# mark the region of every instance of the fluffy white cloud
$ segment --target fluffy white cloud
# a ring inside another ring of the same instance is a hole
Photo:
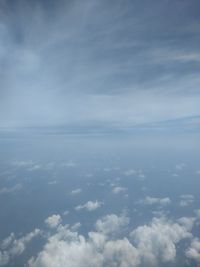
[[[83,236],[78,234],[77,232],[73,232],[65,226],[59,226],[57,233],[50,237],[47,243],[37,257],[30,259],[29,266],[34,267],[64,267],[68,266],[73,267],[100,267],[107,266],[116,267],[114,266],[123,267],[136,267],[140,262],[140,258],[136,248],[133,246],[127,238],[119,239],[110,239],[110,231],[105,230],[109,224],[109,229],[114,229],[119,234],[118,230],[128,223],[128,218],[121,216],[119,217],[113,214],[104,217],[102,220],[98,220],[96,225],[97,231],[88,233],[88,237],[87,239]]]
[[[48,238],[47,242],[42,251],[36,257],[29,260],[29,267],[64,267],[68,266],[73,267],[102,267],[106,266],[113,267],[136,267],[143,263],[154,266],[158,263],[170,262],[174,260],[176,255],[176,247],[177,243],[186,238],[191,238],[191,234],[186,226],[189,223],[182,219],[182,222],[175,222],[168,220],[165,218],[154,218],[150,224],[138,227],[130,233],[130,238],[126,237],[121,238],[121,233],[126,229],[130,219],[123,215],[121,217],[114,214],[110,214],[98,220],[95,225],[95,231],[89,232],[87,238],[79,234],[72,229],[66,226],[59,225],[55,234]]]
[[[121,229],[129,224],[129,218],[125,216],[118,216],[114,214],[110,214],[112,215],[107,215],[101,219],[97,220],[96,224],[95,226],[97,231],[105,234],[116,233],[120,232]]]
[[[163,205],[167,205],[171,203],[171,202],[170,198],[167,197],[163,198],[159,198],[147,196],[146,195],[145,199],[140,201],[141,204],[152,205],[156,204]]]
[[[59,214],[55,214],[49,217],[45,220],[46,225],[50,228],[56,228],[61,222],[61,216]]]
[[[113,188],[112,191],[114,194],[124,193],[128,190],[126,189],[128,188],[117,186]]]
[[[150,225],[140,226],[133,231],[131,235],[135,244],[143,261],[144,262],[149,265],[156,265],[159,261],[164,262],[169,262],[174,260],[176,256],[176,244],[181,240],[186,238],[190,238],[192,236],[185,226],[178,224],[180,223],[175,223],[164,218],[154,218]]]
[[[196,238],[193,240],[192,241],[190,247],[187,249],[186,254],[187,257],[194,260],[199,264],[200,264],[200,240]]]
[[[26,248],[27,244],[35,237],[39,235],[42,232],[38,229],[35,229],[35,230],[22,237],[18,239],[16,238],[14,233],[12,233],[0,243],[0,266],[3,266],[7,264],[15,257],[22,254]]]
[[[193,217],[181,217],[181,218],[177,220],[179,224],[183,225],[187,230],[191,230],[194,224],[194,222],[195,222],[197,218]]]
[[[103,202],[100,202],[96,200],[97,201],[92,202],[94,201],[89,201],[86,203],[82,205],[79,205],[74,208],[77,210],[86,209],[88,211],[93,211],[99,208],[103,205]]]

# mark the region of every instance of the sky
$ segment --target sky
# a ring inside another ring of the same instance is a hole
[[[200,163],[200,45],[200,0],[0,0],[0,266],[7,267],[162,267],[200,267]]]
[[[200,18],[198,12],[200,4],[198,0],[187,1],[167,0],[138,1],[122,0],[109,1],[101,0],[50,1],[44,0],[29,1],[19,0],[0,0],[0,123],[1,129],[31,127],[63,127],[69,128],[105,129],[110,128],[115,130],[139,127],[169,128],[173,126],[191,128],[195,131],[199,130],[200,110],[199,70],[200,66],[199,32]]]

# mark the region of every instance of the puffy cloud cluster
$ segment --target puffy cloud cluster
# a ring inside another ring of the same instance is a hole
[[[93,211],[99,208],[103,205],[103,203],[96,200],[97,201],[92,202],[94,201],[89,201],[86,203],[85,204],[76,206],[75,208],[77,211],[80,210],[84,209],[88,211]]]
[[[86,237],[71,229],[67,226],[59,225],[55,234],[49,237],[46,244],[41,252],[35,258],[31,258],[28,263],[29,267],[64,267],[68,266],[73,267],[102,267],[106,266],[113,267],[136,267],[143,263],[154,266],[158,263],[170,262],[174,260],[176,256],[176,245],[182,240],[186,238],[191,238],[191,234],[186,226],[182,223],[170,221],[165,218],[154,218],[150,224],[141,226],[138,227],[125,237],[121,237],[121,233],[126,230],[129,223],[129,218],[124,215],[118,216],[114,214],[110,214],[96,221],[95,231],[89,232],[87,237]]]
[[[12,233],[0,243],[0,266],[3,266],[9,263],[14,257],[22,254],[25,250],[27,245],[34,237],[38,236],[41,232],[39,229],[35,229],[35,230],[22,237],[18,239],[16,238],[14,233]]]
[[[152,205],[156,204],[163,205],[167,205],[171,203],[171,202],[170,198],[166,197],[165,198],[161,198],[146,196],[145,199],[140,201],[141,204]]]
[[[150,225],[140,226],[131,233],[131,237],[132,237],[137,247],[142,260],[150,265],[154,265],[158,263],[158,261],[165,262],[169,262],[174,260],[176,256],[176,244],[183,239],[192,237],[191,233],[188,230],[185,226],[178,223],[174,223],[163,218],[154,218]]]
[[[56,228],[61,222],[61,216],[57,214],[55,214],[49,217],[45,220],[46,225],[50,228]]]
[[[117,186],[113,188],[112,191],[114,194],[124,193],[127,192],[127,188],[118,186]]]
[[[196,238],[191,242],[191,244],[187,251],[186,252],[186,256],[191,259],[195,260],[199,265],[200,263],[200,240]]]

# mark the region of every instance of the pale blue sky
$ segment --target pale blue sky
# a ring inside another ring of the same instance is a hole
[[[97,126],[102,127],[127,128],[142,124],[157,124],[166,121],[184,121],[191,125],[191,120],[195,127],[199,125],[200,105],[200,78],[199,74],[200,66],[199,31],[200,33],[199,1],[194,0],[188,1],[169,0],[137,1],[123,0],[110,1],[100,0],[72,1],[8,1],[2,0],[0,4],[0,119],[1,127],[57,126],[64,125],[68,127],[85,125],[92,128]]]

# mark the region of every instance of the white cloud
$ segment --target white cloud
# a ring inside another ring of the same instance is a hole
[[[49,237],[46,244],[40,253],[36,257],[29,260],[29,267],[64,267],[68,266],[73,267],[102,267],[106,266],[113,267],[137,267],[142,263],[143,263],[153,266],[158,263],[165,263],[174,261],[176,256],[176,245],[183,239],[192,237],[191,233],[188,230],[188,223],[184,218],[179,222],[174,222],[165,218],[154,218],[150,224],[137,227],[134,231],[132,231],[129,237],[121,237],[129,222],[129,218],[123,215],[121,217],[114,214],[110,214],[98,220],[95,225],[95,231],[89,232],[87,238],[81,235],[67,226],[59,225],[55,234]]]
[[[118,186],[117,186],[113,188],[112,191],[114,194],[124,193],[127,192],[127,188]]]
[[[85,204],[76,206],[75,209],[76,210],[86,209],[88,211],[93,211],[99,208],[103,205],[103,202],[100,202],[96,200],[97,201],[92,202],[94,201],[89,201],[86,203]]]
[[[143,204],[150,205],[158,204],[164,206],[170,204],[171,202],[170,198],[166,197],[165,198],[161,198],[146,196],[144,200],[139,201],[139,203]]]
[[[34,171],[39,169],[42,167],[38,164],[36,164],[31,160],[22,161],[24,160],[20,161],[14,161],[12,164],[17,167],[20,168],[24,168],[28,171]]]
[[[73,190],[72,190],[70,194],[72,195],[76,195],[82,192],[82,189],[78,188]]]
[[[56,228],[61,222],[61,216],[57,214],[55,214],[49,217],[45,220],[46,225],[50,228]]]
[[[109,214],[111,215],[107,215],[101,219],[97,220],[96,224],[95,226],[97,231],[106,234],[116,233],[120,232],[120,230],[129,224],[129,218],[125,216],[118,216],[114,214]]]
[[[35,164],[33,165],[29,168],[26,170],[31,171],[35,171],[40,169],[42,167],[38,164]]]
[[[144,180],[146,176],[145,175],[143,172],[144,171],[140,169],[138,170],[131,169],[126,171],[125,170],[124,175],[129,176],[137,176],[139,180]]]
[[[199,265],[200,263],[200,240],[196,238],[194,239],[193,239],[190,246],[186,251],[186,256],[191,259],[195,260]]]
[[[183,207],[190,206],[194,201],[194,196],[189,194],[185,194],[187,195],[181,195],[180,198],[181,198],[180,203],[179,203],[181,207]]]
[[[69,211],[67,210],[63,212],[63,215],[66,216],[69,214]]]
[[[185,227],[187,230],[191,230],[193,226],[196,219],[195,217],[182,217],[178,219],[177,222]]]
[[[200,219],[200,209],[196,209],[198,210],[195,210],[196,218],[199,219]]]
[[[18,239],[16,238],[14,233],[12,233],[0,243],[0,266],[3,266],[7,264],[13,259],[17,256],[21,255],[25,250],[28,243],[32,241],[31,240],[40,234],[41,234],[41,231],[39,229],[35,229],[35,230],[22,237]]]
[[[190,232],[182,225],[175,223],[164,218],[154,218],[150,225],[140,226],[133,231],[131,235],[136,245],[141,256],[142,260],[150,265],[156,265],[159,261],[164,262],[169,262],[174,260],[176,256],[176,244],[181,240],[186,238],[190,238],[192,236]]]
[[[89,232],[87,240],[84,236],[78,234],[77,232],[73,232],[68,228],[64,226],[59,227],[56,234],[49,238],[47,243],[35,259],[33,257],[29,262],[29,267],[63,267],[67,266],[74,267],[98,267],[109,266],[113,267],[117,266],[122,267],[135,267],[141,262],[137,250],[130,242],[127,238],[110,240],[109,233],[104,231],[104,226],[109,225],[110,229],[114,226],[115,230],[119,235],[119,229],[127,224],[127,218],[122,216],[120,217],[112,214],[102,218],[102,223],[100,229],[95,232]],[[98,228],[100,223],[100,219],[96,226]]]

